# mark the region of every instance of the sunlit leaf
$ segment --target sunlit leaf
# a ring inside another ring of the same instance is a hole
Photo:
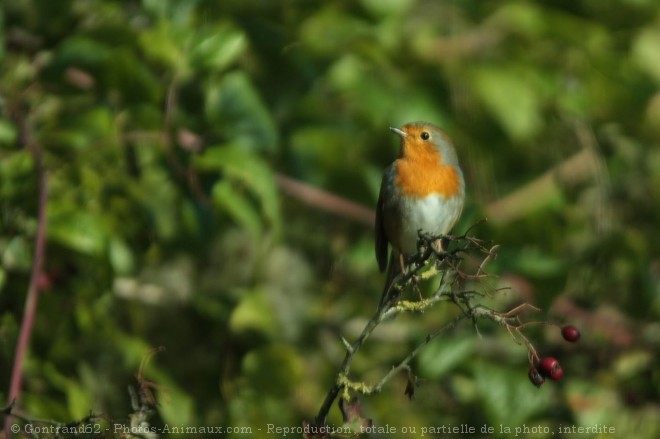
[[[502,126],[509,136],[515,140],[526,140],[535,135],[541,127],[543,122],[540,111],[540,97],[538,91],[530,80],[514,70],[494,68],[488,68],[476,69],[473,75],[473,82],[476,91],[491,114]]]
[[[177,30],[170,26],[168,22],[161,22],[156,26],[143,30],[139,35],[139,39],[140,47],[149,59],[153,59],[171,68],[178,69],[184,60],[183,56],[182,47],[183,41],[174,39],[177,37]]]
[[[273,174],[268,165],[255,154],[235,146],[218,146],[210,148],[195,161],[201,169],[221,171],[233,181],[231,186],[224,182],[217,183],[214,195],[216,201],[226,208],[252,230],[256,232],[257,228],[253,217],[250,213],[247,202],[250,196],[254,196],[258,201],[260,209],[269,227],[278,234],[280,226],[279,201]],[[239,196],[238,187],[245,187],[248,192]]]
[[[159,408],[159,412],[165,422],[172,426],[189,426],[194,425],[196,412],[193,398],[181,390],[162,384],[156,390],[158,396]]]
[[[2,265],[12,270],[23,271],[28,271],[32,264],[32,252],[29,245],[23,236],[18,235],[12,238],[3,246],[2,259]]]
[[[549,24],[547,19],[548,13],[533,3],[506,2],[500,7],[490,19],[499,26],[503,27],[510,31],[523,34],[529,37],[537,37],[545,32]],[[551,19],[555,18],[553,15]]]
[[[361,2],[365,8],[375,13],[385,15],[403,14],[414,4],[414,0],[361,0]]]
[[[238,28],[228,23],[222,23],[216,26],[204,28],[196,33],[190,44],[190,50],[188,54],[192,70],[201,68],[212,69],[217,72],[227,67],[239,57],[244,52],[247,47],[247,39],[245,34]]]
[[[126,274],[131,272],[134,268],[135,261],[134,260],[133,254],[129,246],[122,240],[116,237],[109,241],[109,260],[117,274]]]
[[[277,332],[278,326],[275,315],[271,312],[271,306],[264,292],[259,289],[254,291],[246,291],[238,305],[234,309],[229,320],[229,326],[234,333],[242,335],[253,335],[257,334],[268,337],[274,336]]]
[[[253,205],[248,199],[247,194],[229,181],[224,180],[215,184],[212,192],[213,198],[217,205],[227,212],[237,223],[255,235],[257,235],[262,231],[262,226],[259,213]]]
[[[76,380],[70,377],[65,373],[61,371],[52,363],[46,363],[43,368],[43,374],[48,378],[50,383],[66,395],[66,401],[67,407],[72,416],[79,419],[89,414],[89,408],[91,404],[91,397],[84,387]]]
[[[0,145],[6,145],[13,144],[17,137],[17,131],[15,126],[9,121],[5,119],[0,118]]]
[[[172,21],[178,25],[191,25],[190,21],[200,0],[182,0],[171,2],[173,1],[149,0],[141,0],[145,10],[153,14],[160,19]]]
[[[635,61],[649,74],[656,79],[660,83],[660,29],[656,24],[642,29],[635,40],[632,53]]]
[[[98,256],[102,254],[106,246],[107,232],[106,226],[103,220],[94,214],[82,211],[59,210],[54,206],[46,212],[48,212],[48,228],[49,239],[53,239],[66,247],[79,252],[93,256]]]

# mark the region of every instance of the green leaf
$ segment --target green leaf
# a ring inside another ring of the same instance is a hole
[[[549,25],[547,18],[550,13],[532,3],[511,2],[509,3],[504,3],[499,7],[491,18],[492,22],[505,29],[509,32],[515,32],[530,38],[537,38],[543,34]],[[556,17],[552,16],[553,20]]]
[[[408,11],[414,4],[414,0],[361,0],[360,2],[364,8],[375,14],[386,16],[389,15],[401,15]]]
[[[116,274],[121,275],[126,275],[133,272],[135,264],[133,253],[131,249],[124,240],[115,236],[110,239],[108,251],[110,262]]]
[[[278,332],[278,326],[276,321],[276,317],[271,310],[271,306],[262,290],[245,292],[241,300],[232,313],[229,320],[229,326],[232,331],[237,334],[260,334],[269,337],[275,336]]]
[[[242,366],[243,377],[256,389],[262,394],[271,396],[284,397],[290,396],[291,389],[295,388],[302,374],[303,368],[302,359],[292,346],[284,344],[273,344],[263,348],[249,352],[244,358]]]
[[[29,245],[26,241],[25,237],[21,235],[18,235],[11,238],[4,249],[2,256],[2,265],[11,270],[26,272],[29,271],[32,264],[32,253]]]
[[[184,29],[189,29],[191,26],[191,22],[195,9],[199,2],[199,0],[180,0],[174,1],[152,0],[142,0],[142,2],[144,9],[157,17],[165,21],[170,21],[180,26],[187,25]]]
[[[112,56],[104,66],[103,75],[105,81],[110,89],[120,91],[123,98],[126,102],[137,103],[144,103],[145,101],[156,102],[164,93],[164,88],[161,84],[155,71],[151,70],[148,65],[141,61],[138,57],[136,51],[132,48],[119,47],[112,52]]]
[[[318,182],[321,178],[322,173],[332,169],[343,168],[347,161],[352,161],[356,159],[361,159],[360,154],[364,154],[358,148],[352,148],[352,137],[350,132],[343,130],[339,130],[330,125],[307,125],[294,132],[291,137],[291,147],[297,158],[312,169],[319,169],[309,176],[310,180]]]
[[[111,56],[112,50],[108,44],[82,35],[73,35],[62,42],[55,53],[55,57],[53,61],[54,65],[62,67],[70,65],[76,65],[84,67],[89,67],[96,66],[104,62]]]
[[[252,231],[256,232],[257,228],[247,207],[248,194],[239,194],[238,188],[243,187],[248,190],[252,196],[256,197],[265,220],[275,234],[279,234],[280,226],[280,219],[278,195],[273,174],[268,165],[255,154],[235,146],[216,146],[208,149],[195,161],[201,169],[222,171],[230,180],[232,186],[225,182],[217,183],[214,189],[214,200],[239,220]]]
[[[78,381],[71,378],[59,370],[55,364],[49,362],[44,365],[42,373],[52,386],[66,395],[66,399],[69,415],[73,418],[79,419],[88,414],[92,403],[90,394]]]
[[[244,191],[242,194],[240,187],[237,187],[227,180],[222,180],[214,185],[212,192],[213,199],[217,205],[227,212],[238,224],[254,235],[258,235],[262,231],[262,227],[259,214],[255,208],[246,197]]]
[[[195,70],[201,68],[208,69],[212,69],[217,72],[227,67],[235,61],[238,57],[244,53],[247,46],[247,39],[245,33],[235,26],[229,23],[222,23],[213,27],[208,27],[195,33],[191,43],[191,48],[188,55],[191,68]]]
[[[440,340],[432,342],[422,350],[418,357],[418,361],[420,369],[420,374],[425,378],[436,379],[441,377],[461,363],[467,358],[471,356],[475,348],[473,335],[465,338],[454,340],[449,343],[444,343]]]
[[[107,234],[106,226],[100,217],[81,210],[72,211],[67,208],[59,209],[57,204],[53,204],[48,210],[48,225],[47,227],[49,238],[60,243],[62,245],[76,251],[93,256],[97,256],[102,255],[106,246]]]
[[[13,123],[12,124],[9,120],[0,118],[0,146],[4,146],[11,145],[16,141],[17,135],[17,130]]]
[[[0,197],[8,199],[14,197],[20,198],[25,189],[33,190],[33,181],[31,177],[34,175],[34,163],[33,158],[29,152],[25,150],[21,150],[4,155],[0,159]]]
[[[591,425],[605,423],[605,424],[614,425],[611,420],[614,413],[620,413],[622,407],[620,401],[620,397],[615,390],[589,381],[573,379],[567,381],[565,394],[567,401],[573,405],[572,410],[578,425]]]
[[[633,58],[637,64],[641,67],[658,82],[660,82],[660,29],[656,22],[654,24],[643,29],[638,35],[633,44],[632,53]]]
[[[0,160],[0,177],[2,177],[5,184],[5,178],[24,178],[34,172],[33,158],[27,150],[19,150],[10,154],[2,156],[2,160]]]
[[[550,387],[553,383],[548,383],[539,389],[530,383],[526,369],[518,366],[500,366],[496,364],[480,361],[475,364],[474,372],[484,411],[491,425],[505,424],[512,427],[520,426],[534,418],[537,414],[542,413],[550,407],[552,399]]]
[[[475,70],[472,77],[475,90],[493,117],[497,120],[512,139],[517,140],[527,140],[536,134],[542,126],[543,122],[540,111],[540,98],[537,90],[531,80],[520,72],[510,69],[486,67]]]
[[[538,277],[548,277],[558,275],[565,269],[565,262],[560,258],[539,252],[536,248],[524,248],[519,251],[515,257],[515,263],[514,261],[515,270],[522,274]]]
[[[66,393],[69,412],[74,419],[81,419],[89,413],[89,408],[92,404],[92,399],[89,391],[77,382],[71,380],[66,387]]]
[[[183,55],[181,45],[182,32],[178,32],[169,22],[163,21],[154,27],[146,29],[139,34],[139,40],[140,46],[144,54],[146,54],[148,59],[151,59],[161,63],[177,71],[183,63]]]
[[[177,388],[168,385],[163,387],[158,395],[159,409],[159,413],[166,424],[177,426],[187,426],[194,425],[196,412],[194,402],[191,396]]]
[[[206,88],[205,114],[208,120],[215,128],[218,134],[227,139],[232,143],[239,144],[261,151],[271,151],[275,149],[277,141],[277,129],[269,111],[251,82],[245,73],[237,71],[224,76],[221,80],[211,80]]]
[[[311,16],[302,24],[300,31],[301,39],[304,44],[316,52],[328,55],[335,55],[344,49],[355,47],[359,40],[370,36],[372,30],[366,22],[356,17],[346,13],[334,5],[330,5]]]

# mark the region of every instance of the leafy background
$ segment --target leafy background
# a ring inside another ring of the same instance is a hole
[[[253,437],[267,437],[265,425],[296,426],[315,416],[343,354],[339,336],[353,339],[374,310],[383,280],[375,265],[369,210],[349,209],[335,199],[312,203],[289,186],[285,177],[371,208],[375,203],[382,170],[396,155],[398,144],[386,127],[420,119],[442,125],[455,141],[468,183],[469,202],[457,231],[488,217],[473,233],[502,245],[499,258],[490,266],[494,285],[512,287],[488,303],[503,310],[527,301],[544,309],[528,318],[573,323],[582,328],[582,341],[568,346],[552,326],[528,332],[541,352],[561,359],[566,378],[537,390],[527,381],[527,355],[502,328],[480,326],[480,338],[469,324],[432,343],[413,364],[421,382],[412,403],[404,395],[406,377],[398,377],[381,394],[362,399],[364,412],[376,425],[409,426],[473,425],[614,426],[617,434],[582,436],[656,438],[659,434],[660,258],[660,5],[653,0],[509,1],[362,0],[358,1],[14,0],[1,5],[0,104],[0,380],[8,384],[28,285],[37,225],[37,175],[32,155],[20,142],[23,124],[41,151],[47,178],[47,251],[36,320],[25,367],[20,409],[35,417],[70,421],[93,411],[120,419],[132,411],[126,390],[148,350],[161,344],[167,350],[153,357],[144,374],[158,385],[161,401],[154,424],[254,426]],[[424,315],[403,317],[382,326],[352,368],[354,378],[375,381],[429,332],[453,315],[449,305]],[[342,417],[334,407],[328,422],[340,426]]]

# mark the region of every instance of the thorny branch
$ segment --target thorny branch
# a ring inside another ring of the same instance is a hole
[[[382,305],[376,310],[353,345],[342,338],[346,351],[345,357],[338,369],[333,386],[330,389],[315,419],[315,425],[320,426],[325,425],[328,413],[333,403],[340,394],[343,401],[351,400],[350,392],[357,392],[366,395],[380,392],[386,383],[398,373],[405,370],[410,373],[409,364],[425,346],[440,335],[454,328],[464,320],[471,320],[475,327],[479,319],[487,319],[493,321],[506,328],[517,343],[528,346],[530,357],[539,358],[530,341],[520,332],[526,324],[520,321],[519,314],[527,309],[539,310],[526,303],[506,312],[499,312],[480,304],[472,304],[474,297],[481,297],[486,294],[476,291],[459,289],[459,281],[465,279],[474,279],[481,280],[489,276],[484,269],[488,262],[496,257],[497,244],[488,248],[484,241],[468,235],[456,236],[436,236],[420,233],[417,255],[408,261],[407,271],[396,278]],[[404,312],[423,312],[440,301],[448,301],[459,307],[461,313],[450,322],[427,336],[419,345],[397,364],[392,367],[375,385],[369,385],[363,382],[356,382],[349,379],[350,366],[354,357],[378,325],[384,321]],[[434,276],[440,276],[441,282],[439,287],[431,296],[417,300],[400,300],[403,291],[416,287],[419,280],[430,278]],[[478,253],[483,255],[483,259],[474,273],[465,273],[461,268],[464,253]],[[447,244],[451,243],[455,248],[445,251],[438,251],[432,244],[439,240],[443,241],[442,248],[449,248]]]

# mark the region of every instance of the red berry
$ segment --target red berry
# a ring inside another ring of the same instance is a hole
[[[528,372],[528,376],[531,382],[538,388],[545,382],[545,378],[544,377],[539,371],[536,366],[532,366]]]
[[[563,377],[563,371],[557,359],[553,357],[546,357],[541,359],[538,366],[540,373],[544,376],[556,381]]]
[[[551,379],[554,381],[558,381],[562,378],[564,374],[563,369],[559,366],[553,370],[550,376],[550,380]]]
[[[577,342],[580,338],[581,334],[579,330],[574,326],[570,325],[567,325],[561,328],[563,329],[561,330],[563,338],[567,341],[572,342]]]

